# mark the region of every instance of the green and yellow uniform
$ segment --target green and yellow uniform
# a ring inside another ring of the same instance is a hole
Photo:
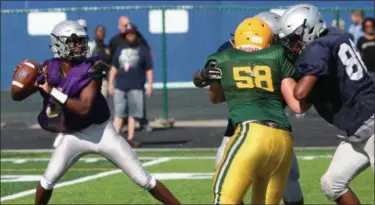
[[[283,79],[295,77],[295,70],[293,65],[285,56],[284,49],[280,46],[274,45],[255,52],[247,52],[235,49],[228,49],[222,52],[213,54],[208,57],[207,62],[216,61],[216,66],[222,70],[222,78],[220,82],[229,108],[231,118],[236,127],[235,132],[228,144],[225,151],[224,156],[216,170],[214,181],[214,204],[240,204],[249,186],[253,184],[253,193],[252,203],[259,204],[278,204],[282,198],[287,181],[293,153],[291,127],[285,114],[286,103],[281,92],[281,83]],[[274,126],[259,124],[269,122],[274,122]]]

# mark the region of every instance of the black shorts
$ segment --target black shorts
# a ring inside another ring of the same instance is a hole
[[[224,136],[229,137],[230,137],[234,134],[235,128],[233,124],[231,119],[229,117],[228,119],[228,123],[225,131]]]

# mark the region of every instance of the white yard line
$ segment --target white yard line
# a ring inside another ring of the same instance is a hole
[[[174,122],[173,127],[188,127],[193,128],[206,127],[204,128],[213,127],[220,127],[225,128],[227,125],[228,120],[226,119],[216,119],[212,120],[179,120]],[[154,128],[163,127],[158,120],[154,121],[151,121],[150,123],[151,127],[156,127]],[[42,129],[39,124],[33,124],[28,126],[28,129],[35,129],[37,130]],[[6,125],[2,126],[5,127],[5,126]]]
[[[142,148],[138,149],[133,149],[137,152],[190,152],[209,151],[215,151],[218,149],[216,148]],[[54,150],[52,149],[5,149],[0,151],[2,152],[0,153],[50,153]],[[335,147],[296,147],[293,149],[297,151],[312,150],[333,150],[337,148]]]
[[[115,174],[122,172],[122,171],[118,169],[119,170],[114,170],[100,173],[76,179],[59,183],[54,187],[54,189],[72,185],[84,182],[89,181],[100,178]],[[1,198],[1,202],[2,202],[15,199],[34,194],[35,193],[35,189],[30,189],[32,190],[29,190],[10,195],[2,197]],[[143,163],[143,166],[146,167],[158,164],[169,161],[171,159],[167,157],[162,157],[148,162]]]
[[[11,162],[17,164],[19,164],[29,162],[35,162],[48,161],[51,159],[49,158],[3,158],[2,157],[1,162]],[[169,157],[165,157],[171,160],[212,160],[216,158],[215,156],[173,156]],[[297,159],[308,160],[319,159],[326,158],[330,158],[333,156],[331,155],[297,155]],[[102,157],[94,157],[90,158],[82,158],[78,161],[83,161],[87,163],[93,163],[99,161],[103,161],[108,160]],[[154,160],[159,159],[164,157],[139,157],[140,160]]]
[[[20,163],[24,163],[30,161],[38,162],[39,161],[48,161],[51,159],[49,158],[1,158],[1,162],[7,162]],[[174,156],[170,157],[166,157],[169,158],[171,160],[186,160],[199,159],[203,160],[206,159],[215,159],[215,156]],[[102,161],[107,160],[106,158],[102,157],[86,157],[88,158],[82,157],[84,158],[79,159],[79,161],[89,162],[89,163],[98,161]],[[138,157],[138,159],[143,160],[153,160],[163,158],[163,156],[159,156],[161,157]]]
[[[12,158],[6,158],[2,157],[1,160],[1,162],[7,162],[20,163],[24,163],[28,161],[48,161],[51,159],[49,158]],[[84,157],[79,159],[79,161],[82,161],[88,163],[92,163],[98,161],[102,161],[107,160],[106,158],[102,157]],[[143,160],[152,160],[162,158],[160,157],[138,157],[138,159]]]
[[[19,164],[29,162],[35,162],[48,161],[51,159],[49,158],[1,158],[1,162],[13,162],[11,163]],[[211,160],[215,159],[215,156],[173,156],[171,157],[166,157],[169,158],[171,160]],[[106,158],[102,157],[90,157],[86,158],[82,158],[78,160],[81,161],[88,163],[91,163],[99,161],[103,161],[107,160]],[[162,158],[164,157],[138,157],[138,159],[143,160],[153,160]]]

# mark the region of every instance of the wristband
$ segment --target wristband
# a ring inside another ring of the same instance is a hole
[[[56,88],[52,88],[52,90],[50,94],[54,99],[63,105],[65,104],[68,98],[68,96],[57,89]]]

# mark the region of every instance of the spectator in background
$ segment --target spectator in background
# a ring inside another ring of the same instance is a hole
[[[374,18],[366,18],[363,22],[362,27],[364,32],[364,36],[359,39],[358,42],[357,47],[368,70],[373,75],[374,75],[375,67],[374,59],[375,53],[375,38],[374,27],[375,23]]]
[[[348,30],[349,34],[353,35],[353,41],[355,45],[357,45],[358,39],[364,35],[362,28],[362,26],[364,15],[364,11],[362,10],[352,10],[351,15],[351,19],[352,23],[349,28]]]
[[[104,42],[105,37],[106,33],[105,27],[102,25],[98,25],[95,29],[94,36],[94,40],[89,42],[89,48],[90,48],[89,52],[89,56],[98,56],[100,60],[104,61],[105,63],[110,64],[110,51],[108,47]],[[107,79],[103,79],[102,84],[102,90],[101,90],[104,97],[107,98],[108,94],[108,77]]]
[[[111,58],[111,62],[112,60],[112,58],[117,48],[118,47],[125,44],[126,42],[124,35],[125,29],[125,25],[126,25],[131,22],[130,21],[129,18],[125,16],[120,16],[118,20],[118,25],[119,33],[112,37],[109,42],[109,48],[112,55]]]
[[[127,42],[124,36],[125,29],[125,25],[131,23],[129,18],[126,16],[120,16],[118,20],[118,25],[119,33],[114,36],[110,39],[109,46],[110,52],[113,54],[116,50],[116,48],[120,45],[126,44]],[[149,44],[148,43],[144,38],[142,34],[138,31],[137,31],[145,46],[150,50]]]
[[[112,55],[111,58],[111,63],[113,59],[112,59],[115,52],[118,47],[128,43],[124,35],[125,29],[125,25],[129,24],[130,23],[130,19],[126,16],[120,16],[118,20],[118,25],[119,33],[114,36],[110,39],[109,46],[110,51]],[[144,115],[142,118],[138,119],[140,124],[141,128],[142,129],[146,131],[152,131],[152,127],[149,124],[149,120],[148,122],[147,115],[146,102],[143,102],[144,108]],[[140,38],[142,43],[146,46],[150,53],[151,55],[151,50],[149,45],[148,43],[139,30],[137,30],[137,34]],[[125,120],[125,124],[127,122],[127,118],[123,120]],[[143,99],[146,100],[145,96]]]
[[[345,21],[342,19],[340,19],[339,22],[339,27],[338,28],[342,30],[346,29],[345,28]],[[332,19],[332,23],[331,26],[335,28],[337,28],[337,21],[335,18],[333,21]]]
[[[343,30],[344,32],[345,28],[345,21],[342,19],[340,19],[339,22],[339,29]],[[335,28],[337,28],[337,21],[335,18],[333,21],[332,19],[332,23],[331,26]],[[353,35],[348,33],[350,39],[353,41],[354,39]]]
[[[145,45],[135,25],[130,23],[125,26],[125,30],[124,32],[126,43],[123,44],[117,47],[112,59],[112,65],[109,80],[109,92],[114,95],[114,109],[115,111],[114,126],[117,132],[120,132],[123,125],[123,120],[125,116],[128,116],[128,141],[133,147],[137,147],[137,145],[134,141],[134,133],[136,125],[135,118],[142,118],[144,115],[144,92],[149,96],[151,96],[153,89],[153,68],[152,59],[149,50]],[[145,91],[143,89],[147,78],[148,85]],[[126,113],[126,108],[128,109]]]

